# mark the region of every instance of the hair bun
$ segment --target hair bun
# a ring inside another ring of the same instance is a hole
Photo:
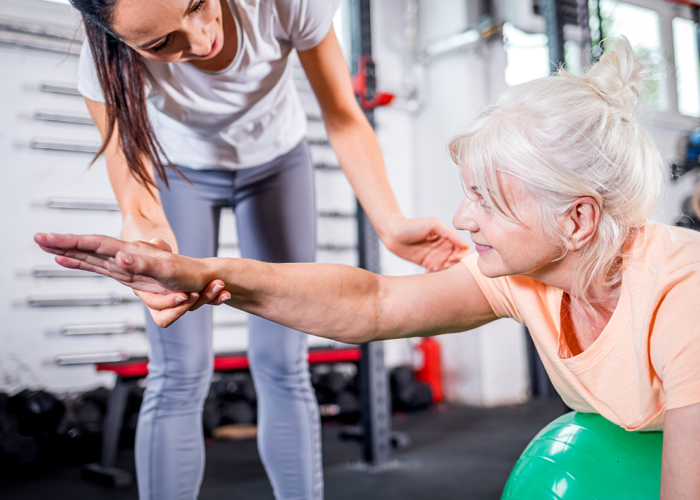
[[[638,105],[644,90],[644,82],[647,78],[648,72],[647,66],[635,54],[630,42],[625,37],[606,41],[606,45],[612,45],[612,51],[605,52],[601,59],[588,72],[584,78],[608,103],[626,113],[632,114]]]

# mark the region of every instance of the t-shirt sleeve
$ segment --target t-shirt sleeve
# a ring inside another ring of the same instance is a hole
[[[333,22],[333,18],[340,4],[340,0],[285,0],[276,2],[280,20],[294,47],[300,51],[308,50],[316,46],[323,40],[330,30]]]
[[[654,368],[662,381],[666,398],[666,409],[673,409],[700,403],[700,264],[693,264],[668,276],[671,282],[663,288],[667,290],[656,311],[651,341],[651,360]]]
[[[474,252],[465,257],[462,261],[468,268],[490,305],[495,314],[500,318],[507,317],[522,323],[523,319],[514,296],[511,284],[508,277],[489,278],[483,275],[480,271],[477,264],[478,254]]]
[[[78,86],[78,91],[85,97],[93,101],[104,103],[105,101],[104,95],[99,81],[92,53],[90,49],[89,42],[85,40],[82,47],[79,59]]]

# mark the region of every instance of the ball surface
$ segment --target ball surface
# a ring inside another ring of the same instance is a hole
[[[528,445],[515,465],[505,486],[501,500],[658,500],[660,492],[662,441],[663,432],[629,432],[596,414],[572,412],[558,418],[542,429]]]

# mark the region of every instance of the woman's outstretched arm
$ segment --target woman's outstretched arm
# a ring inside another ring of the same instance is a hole
[[[202,289],[214,280],[222,280],[231,298],[226,303],[231,306],[313,335],[350,343],[357,343],[394,338],[462,331],[476,327],[496,319],[486,299],[466,267],[459,265],[439,273],[402,277],[386,277],[348,266],[328,264],[272,264],[246,259],[193,259],[138,243],[129,243],[103,236],[50,235],[41,234],[34,238],[42,248],[57,255],[56,262],[63,266],[96,272],[113,278],[134,289],[160,293]]]

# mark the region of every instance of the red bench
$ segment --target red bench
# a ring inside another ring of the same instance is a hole
[[[115,467],[118,451],[118,444],[130,386],[148,375],[148,361],[145,357],[121,362],[96,364],[96,370],[114,372],[117,376],[116,383],[109,400],[103,430],[101,462],[85,465],[82,472],[83,478],[106,486],[118,488],[130,486],[133,482],[129,473]],[[361,350],[358,346],[351,348],[318,348],[310,349],[308,358],[309,364],[320,364],[345,362],[358,363],[361,357]],[[246,370],[250,368],[246,353],[233,353],[231,354],[217,354],[214,358],[214,371],[219,372]]]

